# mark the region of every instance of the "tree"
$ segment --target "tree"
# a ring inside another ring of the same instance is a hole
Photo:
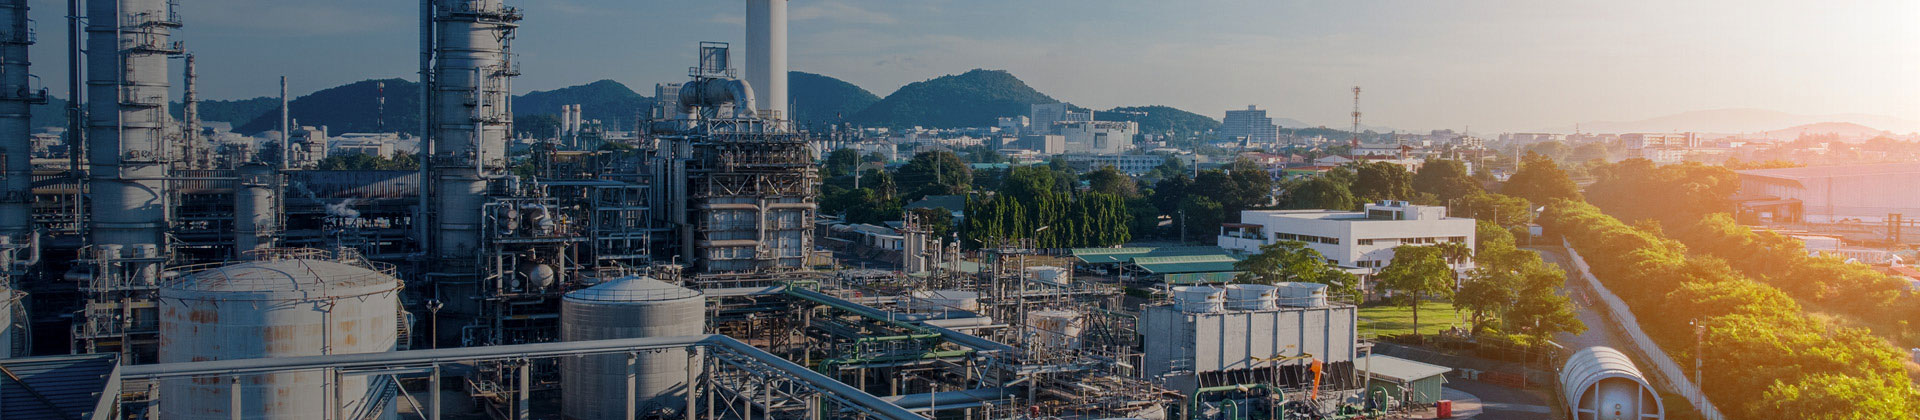
[[[1466,170],[1465,165],[1461,161],[1429,158],[1413,176],[1412,187],[1417,192],[1433,194],[1443,202],[1482,192],[1481,184]]]
[[[1356,276],[1327,263],[1323,255],[1299,241],[1279,241],[1260,246],[1260,252],[1234,264],[1235,271],[1242,271],[1234,280],[1239,284],[1271,284],[1287,282],[1314,283],[1329,285],[1330,295],[1358,301],[1360,293]]]
[[[1332,177],[1324,176],[1316,176],[1301,182],[1288,190],[1287,199],[1283,201],[1282,207],[1288,209],[1319,209],[1350,210],[1358,208],[1359,201],[1347,188]]]
[[[1082,177],[1088,182],[1090,191],[1096,193],[1103,193],[1125,198],[1132,198],[1140,195],[1133,179],[1113,166],[1105,166],[1100,169],[1086,174]]]
[[[957,195],[967,193],[971,183],[971,171],[966,162],[950,151],[932,151],[917,154],[906,164],[899,169],[897,177],[907,200],[916,200],[929,195]]]
[[[1467,319],[1473,332],[1478,333],[1484,330],[1496,330],[1502,328],[1499,323],[1519,299],[1520,280],[1518,275],[1509,271],[1484,266],[1475,268],[1463,282],[1456,294],[1454,302],[1457,310],[1465,310],[1469,315]]]
[[[1580,189],[1570,178],[1553,160],[1543,155],[1529,152],[1523,159],[1520,170],[1516,172],[1502,188],[1501,193],[1522,198],[1535,203],[1548,203],[1555,199],[1582,200]]]
[[[1504,228],[1524,226],[1532,222],[1533,215],[1533,207],[1527,200],[1512,196],[1492,193],[1478,192],[1455,201],[1455,213],[1476,219],[1492,222]]]
[[[1179,205],[1176,213],[1172,215],[1176,226],[1186,234],[1182,239],[1186,241],[1203,242],[1211,243],[1210,239],[1216,236],[1223,219],[1224,211],[1221,204],[1203,196],[1188,196]]]
[[[1439,248],[1428,246],[1401,245],[1394,248],[1394,255],[1389,264],[1376,275],[1376,284],[1384,289],[1396,292],[1397,298],[1412,309],[1415,334],[1419,336],[1419,305],[1422,300],[1428,297],[1450,298],[1454,291],[1452,270],[1445,261]]]
[[[1530,145],[1524,148],[1527,152],[1539,154],[1555,161],[1564,161],[1570,156],[1572,149],[1564,143],[1557,141],[1547,141]]]
[[[836,149],[828,154],[824,164],[824,175],[828,177],[838,177],[844,175],[852,174],[855,168],[860,162],[860,157],[857,150],[849,149]]]
[[[1359,164],[1355,171],[1356,178],[1350,188],[1354,196],[1362,202],[1374,202],[1382,200],[1411,200],[1415,195],[1412,185],[1413,176],[1403,166],[1389,162],[1373,162]]]

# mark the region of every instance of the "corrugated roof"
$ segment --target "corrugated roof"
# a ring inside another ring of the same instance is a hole
[[[1370,376],[1402,383],[1407,383],[1445,374],[1453,370],[1452,368],[1419,362],[1385,355],[1373,354],[1355,361],[1354,369],[1365,369]]]
[[[19,382],[0,374],[0,418],[11,420],[61,420],[93,418],[102,398],[114,398],[118,396],[117,354],[83,354],[77,355],[18,358],[0,360],[0,365],[19,378]]]
[[[1227,251],[1216,246],[1180,246],[1178,247],[1137,247],[1115,248],[1076,248],[1072,250],[1073,255],[1084,263],[1095,264],[1107,264],[1128,262],[1141,257],[1151,258],[1160,257],[1197,255],[1225,255]]]
[[[1235,272],[1234,264],[1238,261],[1230,260],[1224,261],[1171,262],[1142,264],[1136,263],[1138,267],[1153,274],[1188,273]]]

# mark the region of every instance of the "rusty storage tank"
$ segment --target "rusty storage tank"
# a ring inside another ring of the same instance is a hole
[[[397,348],[401,285],[389,266],[372,264],[345,250],[341,254],[309,249],[270,249],[257,253],[259,260],[233,264],[179,268],[186,275],[162,281],[159,290],[159,363],[340,354],[390,352]],[[231,380],[225,377],[200,377],[163,380],[158,391],[160,419],[330,419],[336,406],[354,418],[393,418],[395,404],[383,400],[394,383],[377,377],[351,376],[336,380],[324,370],[240,376],[241,413],[237,417],[229,412]]]
[[[703,293],[642,276],[630,276],[612,279],[595,286],[566,293],[561,310],[561,341],[579,341],[630,338],[691,336],[703,334],[706,320],[705,299]],[[569,419],[593,419],[624,418],[627,398],[627,354],[561,358],[563,416]],[[635,360],[634,407],[644,418],[648,412],[676,417],[685,407],[690,371],[696,374],[702,369],[697,360],[690,360],[687,348],[640,352]]]

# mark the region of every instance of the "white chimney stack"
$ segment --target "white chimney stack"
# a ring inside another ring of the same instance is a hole
[[[760,108],[771,110],[781,119],[791,119],[788,113],[787,16],[788,0],[747,0],[746,38],[747,56],[747,66],[746,79],[753,89]]]

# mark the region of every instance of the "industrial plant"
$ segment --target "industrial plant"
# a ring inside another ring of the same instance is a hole
[[[512,154],[516,29],[540,4],[512,7],[499,0],[422,0],[419,11],[419,109],[419,160],[418,170],[317,170],[308,131],[282,115],[277,139],[256,151],[216,147],[200,131],[192,51],[169,36],[184,27],[177,0],[71,0],[69,10],[29,10],[27,0],[4,0],[0,10],[0,142],[5,188],[0,198],[0,371],[0,418],[127,419],[721,419],[776,418],[1105,419],[1374,419],[1439,399],[1435,377],[1452,369],[1379,355],[1358,328],[1357,307],[1318,283],[1165,286],[1136,293],[1105,282],[1075,280],[1081,258],[1014,238],[970,249],[909,216],[897,272],[850,265],[822,246],[820,144],[836,140],[799,129],[788,110],[787,0],[747,0],[745,54],[722,42],[688,44],[685,57],[687,78],[661,83],[654,109],[636,111],[632,136],[606,136],[574,106],[563,109],[560,134]],[[57,65],[28,66],[36,19],[45,28],[65,19],[70,42],[68,127],[59,156],[33,155],[30,107],[50,100],[32,72],[60,71]],[[1659,418],[1659,399],[1640,399],[1646,383],[1619,353],[1587,352],[1568,400],[1585,419],[1621,397],[1638,402],[1632,418]],[[184,87],[182,118],[168,113],[175,84]]]

